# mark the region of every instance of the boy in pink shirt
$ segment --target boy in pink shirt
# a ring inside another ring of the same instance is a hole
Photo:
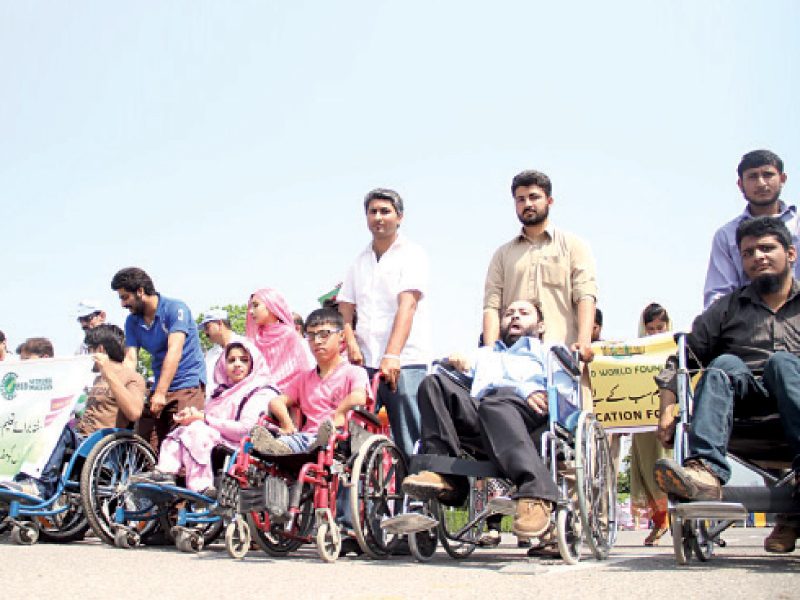
[[[339,352],[343,339],[343,318],[338,311],[328,308],[314,310],[308,317],[305,334],[318,365],[313,369],[299,373],[284,389],[282,394],[270,401],[270,413],[278,420],[280,435],[277,439],[265,427],[257,426],[251,431],[251,440],[255,449],[266,454],[283,454],[309,451],[326,445],[336,428],[344,426],[345,416],[353,407],[366,405],[370,379],[362,367],[350,364]],[[305,418],[302,430],[298,432],[291,419],[289,409],[298,405]]]

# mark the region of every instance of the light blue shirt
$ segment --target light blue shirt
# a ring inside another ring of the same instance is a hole
[[[752,217],[748,204],[743,213],[735,218],[716,231],[713,239],[707,274],[704,287],[704,309],[709,307],[715,300],[750,283],[749,279],[744,272],[738,247],[736,243],[736,229],[741,221]],[[793,244],[797,249],[800,241],[800,222],[795,205],[787,206],[782,200],[779,204],[779,216],[786,225],[792,236]],[[795,266],[795,278],[800,280],[800,261],[796,261]]]
[[[475,361],[474,378],[471,394],[476,399],[483,397],[489,390],[503,387],[514,388],[517,394],[524,400],[534,392],[546,392],[547,380],[547,356],[551,346],[542,344],[541,340],[531,337],[523,337],[509,348],[502,341],[498,341],[492,346],[483,347],[478,350]],[[562,371],[566,384],[569,385],[569,376]]]

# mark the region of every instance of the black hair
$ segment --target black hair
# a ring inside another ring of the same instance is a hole
[[[644,325],[646,325],[656,320],[661,320],[665,322],[669,322],[669,317],[666,309],[657,303],[651,303],[644,309],[642,318]]]
[[[21,350],[29,354],[34,354],[40,357],[54,357],[54,349],[50,340],[44,337],[30,337],[22,345]]]
[[[151,296],[156,294],[156,290],[152,280],[148,274],[142,269],[134,267],[129,267],[121,270],[116,273],[112,279],[111,285],[111,289],[115,291],[122,289],[130,293],[134,293],[142,288],[145,294]]]
[[[594,323],[600,327],[604,326],[603,325],[603,315],[602,310],[596,307],[595,312]]]
[[[399,194],[393,190],[382,188],[377,188],[369,192],[368,192],[364,199],[364,204],[365,212],[368,212],[369,208],[369,203],[373,200],[383,200],[391,202],[395,210],[398,215],[403,215],[404,209],[403,201]]]
[[[305,324],[303,319],[302,316],[297,313],[293,313],[293,321],[296,328],[299,327],[302,333],[306,332],[305,331]]]
[[[742,240],[746,237],[754,237],[759,238],[768,235],[774,236],[786,251],[792,244],[792,238],[791,234],[783,221],[779,217],[761,215],[756,217],[745,219],[739,223],[736,232],[736,239],[737,247],[741,248]]]
[[[774,166],[782,175],[784,166],[782,159],[772,152],[768,150],[756,150],[747,153],[742,158],[737,168],[737,172],[740,179],[742,178],[745,171],[751,169],[766,166]]]
[[[103,347],[106,353],[113,362],[123,362],[125,355],[125,336],[123,330],[118,326],[111,324],[102,324],[94,328],[87,330],[84,339],[84,344],[90,348]]]
[[[0,343],[6,341],[6,337],[3,331],[1,329],[0,331]]]
[[[309,314],[305,324],[306,329],[326,324],[331,325],[338,329],[343,329],[344,325],[344,320],[341,314],[337,311],[331,308],[321,308],[315,310]]]
[[[520,187],[538,186],[544,191],[547,197],[550,197],[552,192],[552,184],[550,178],[545,174],[541,172],[533,170],[527,170],[518,174],[513,178],[511,188],[513,197],[516,195],[516,189]]]

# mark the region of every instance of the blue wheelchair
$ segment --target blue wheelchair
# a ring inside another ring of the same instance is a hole
[[[55,491],[49,498],[43,498],[27,494],[12,487],[0,487],[0,527],[10,529],[12,542],[31,546],[39,540],[64,543],[83,539],[90,528],[102,539],[107,539],[116,507],[134,502],[127,490],[127,483],[131,475],[138,470],[150,468],[155,464],[155,454],[146,442],[128,430],[108,428],[100,430],[91,435],[74,451],[67,450]]]
[[[582,409],[579,366],[564,346],[555,346],[547,356],[547,384],[549,416],[546,428],[541,434],[541,455],[560,491],[554,516],[558,550],[567,564],[576,564],[581,558],[584,539],[597,560],[606,559],[617,538],[617,505],[614,469],[608,439],[602,426],[591,412]],[[469,493],[462,507],[446,507],[436,500],[418,501],[405,496],[402,514],[384,521],[382,527],[397,534],[407,534],[411,553],[419,561],[431,561],[439,542],[450,557],[461,559],[470,556],[477,547],[486,525],[486,519],[494,515],[514,515],[517,502],[507,495],[489,498],[488,478],[503,480],[504,476],[491,462],[481,459],[480,449],[467,449],[469,455],[459,458],[417,454],[410,459],[410,472],[431,471],[442,474],[466,476],[469,481]],[[472,382],[462,374],[438,366],[441,372],[469,390]],[[564,370],[571,378],[571,389],[565,390],[555,385],[556,370]]]

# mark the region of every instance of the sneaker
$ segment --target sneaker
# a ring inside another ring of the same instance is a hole
[[[783,524],[777,524],[770,534],[765,540],[764,545],[766,551],[772,553],[789,553],[795,551],[795,543],[800,534],[794,527]]]
[[[438,498],[440,495],[455,491],[453,487],[447,479],[441,475],[437,473],[429,471],[421,471],[423,472],[408,476],[403,480],[402,487],[403,492],[415,499],[422,500],[428,500]]]
[[[263,454],[281,455],[286,454],[292,454],[291,448],[284,443],[276,439],[269,430],[262,426],[257,425],[250,431],[250,439],[253,446],[257,451]]]
[[[175,485],[176,482],[174,474],[166,473],[156,469],[151,471],[141,472],[133,474],[130,479],[131,483],[141,483],[159,485]]]
[[[307,451],[312,451],[321,448],[327,447],[330,439],[336,430],[333,420],[327,419],[320,424],[320,425],[315,439],[309,447]]]
[[[514,518],[512,530],[515,535],[523,537],[537,537],[546,531],[550,525],[550,518],[553,508],[553,503],[546,500],[531,498],[519,498],[516,511]]]
[[[663,458],[656,461],[654,468],[654,477],[657,484],[662,491],[682,499],[690,500],[722,501],[722,492],[720,480],[701,459],[689,459],[684,462],[684,467],[680,465],[672,459]]]

